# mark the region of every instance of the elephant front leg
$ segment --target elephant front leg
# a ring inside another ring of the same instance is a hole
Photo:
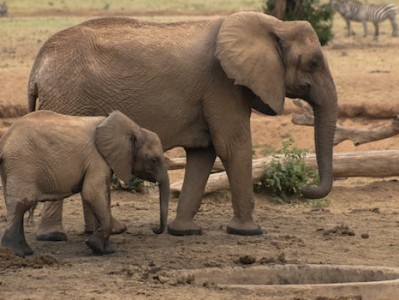
[[[92,250],[93,254],[98,255],[111,254],[115,252],[115,250],[109,240],[109,235],[107,234],[99,227],[94,233],[87,238],[85,242],[88,247]]]
[[[99,255],[110,254],[115,252],[115,251],[111,244],[109,240],[110,232],[112,227],[111,222],[111,215],[105,212],[104,213],[104,208],[96,208],[94,215],[96,219],[96,223],[97,225],[92,234],[87,238],[85,242],[88,247],[93,251],[93,254]]]
[[[210,147],[206,149],[186,149],[186,156],[187,161],[183,185],[178,204],[176,218],[168,225],[168,233],[179,236],[188,235],[198,235],[202,234],[202,228],[193,221],[195,215],[198,211],[201,204],[206,183],[215,160],[216,156],[214,149]]]
[[[254,203],[252,175],[252,144],[242,143],[228,158],[224,157],[220,157],[225,167],[229,180],[232,197],[232,202],[234,215],[227,227],[227,232],[230,234],[245,235],[261,235],[263,232],[260,226],[255,223],[253,219]]]
[[[96,176],[99,172],[101,175],[101,166],[96,165],[96,166],[87,170],[85,179],[84,180],[81,195],[84,206],[90,210],[94,215],[96,226],[93,233],[86,240],[86,245],[94,252],[92,253],[98,255],[111,254],[115,251],[109,240],[112,228],[112,221],[110,205],[110,184],[111,172],[109,169],[109,173],[106,178],[100,176]]]
[[[82,205],[83,203],[84,224],[85,222],[84,232],[87,234],[92,234],[98,225],[95,218],[94,214],[90,206],[86,204],[83,200]],[[112,216],[112,229],[111,234],[120,234],[126,231],[127,229],[126,225],[122,223],[118,220]]]
[[[62,222],[63,200],[56,201],[46,202],[45,201],[42,212],[42,217],[37,230],[36,239],[40,241],[67,241],[67,236],[63,229]]]

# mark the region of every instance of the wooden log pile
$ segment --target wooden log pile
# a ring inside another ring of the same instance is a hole
[[[385,150],[383,151],[370,151],[348,152],[340,152],[334,154],[333,163],[333,172],[334,178],[359,177],[376,177],[374,178],[399,176],[399,169],[397,165],[399,161],[399,150]],[[226,172],[222,171],[210,175],[205,190],[205,194],[209,194],[217,191],[229,189],[229,184]],[[252,176],[254,184],[264,179],[266,169],[269,167],[273,157],[267,157],[253,160]],[[185,164],[185,159],[179,158],[175,159],[170,158],[168,161],[169,169],[174,169],[184,168]],[[172,183],[171,188],[172,195],[176,196],[180,193],[183,181]],[[305,158],[305,164],[313,167],[317,166],[315,154],[308,154]],[[221,161],[217,161],[216,164],[218,170],[220,170]]]
[[[399,150],[385,150],[381,151],[369,151],[343,152],[335,153],[333,159],[333,172],[334,178],[359,177],[386,177],[399,176],[399,168],[397,167],[399,160]],[[345,127],[338,125],[335,133],[334,144],[336,145],[346,140],[352,141],[356,146],[366,143],[387,138],[399,134],[399,118],[395,117],[389,124],[380,127],[368,129],[362,129]],[[217,191],[229,189],[229,184],[226,172],[225,173],[222,163],[217,159],[214,165],[214,173],[211,174],[205,189],[205,194],[213,193]],[[305,106],[301,101],[295,101],[295,104],[302,109],[302,113],[293,114],[292,123],[299,125],[313,126],[314,122],[313,112],[310,106]],[[263,158],[253,160],[252,175],[254,183],[264,180],[266,170],[274,157],[270,156]],[[169,170],[181,169],[185,167],[185,158],[176,158],[172,159],[168,159]],[[308,154],[305,158],[305,164],[309,166],[317,167],[315,154]],[[180,193],[183,181],[172,183],[171,190],[173,195],[176,196]]]

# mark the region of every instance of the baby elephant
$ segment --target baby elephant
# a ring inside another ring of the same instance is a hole
[[[166,227],[169,197],[169,179],[160,140],[156,134],[140,127],[125,115],[118,111],[114,111],[107,117],[82,117],[61,115],[50,111],[38,111],[25,115],[13,124],[0,140],[0,171],[7,210],[7,225],[1,242],[2,246],[9,249],[19,256],[32,255],[33,251],[26,242],[24,231],[24,214],[39,201],[60,200],[80,192],[84,204],[90,208],[94,214],[97,225],[92,235],[85,241],[95,254],[106,254],[114,252],[109,240],[110,233],[112,229],[112,219],[110,209],[110,190],[112,170],[119,179],[128,182],[132,174],[149,181],[159,183],[160,199],[160,228],[154,229],[154,233],[162,233]]]

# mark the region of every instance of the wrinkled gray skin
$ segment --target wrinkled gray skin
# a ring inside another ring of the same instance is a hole
[[[147,180],[160,183],[161,225],[153,231],[160,234],[166,228],[169,196],[169,181],[161,144],[157,134],[141,128],[122,113],[115,111],[107,117],[87,117],[67,116],[48,111],[39,111],[28,114],[13,124],[0,141],[0,170],[7,211],[7,226],[0,244],[20,256],[32,255],[33,251],[26,242],[24,231],[24,213],[40,201],[60,201],[76,193],[81,193],[82,200],[95,216],[96,226],[93,234],[85,241],[95,254],[106,254],[114,252],[109,240],[112,227],[112,221],[110,209],[110,189],[112,169],[118,178],[128,181],[132,174]]]
[[[313,107],[315,115],[315,145],[321,181],[319,186],[303,188],[302,193],[307,198],[324,198],[332,189],[332,145],[337,116],[337,99],[335,85],[318,39],[310,24],[304,21],[284,22],[265,14],[253,12],[239,12],[230,16],[209,20],[167,24],[145,23],[129,18],[105,18],[91,20],[62,31],[49,38],[44,44],[35,61],[29,81],[29,110],[46,109],[73,115],[103,115],[113,109],[118,109],[136,121],[139,125],[158,133],[165,150],[180,146],[186,150],[187,163],[183,185],[178,204],[176,217],[168,226],[169,233],[177,235],[201,234],[201,227],[194,222],[194,217],[200,207],[205,185],[217,155],[222,160],[230,182],[234,215],[227,227],[227,233],[246,235],[262,234],[262,230],[253,220],[254,204],[252,184],[252,148],[250,128],[250,117],[252,108],[266,114],[274,115],[282,113],[285,97],[305,99]],[[47,233],[50,240],[52,234],[61,229],[62,205],[49,204],[45,211],[40,230]]]

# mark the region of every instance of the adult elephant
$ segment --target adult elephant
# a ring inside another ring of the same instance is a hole
[[[180,235],[201,234],[201,227],[194,222],[194,217],[200,206],[205,185],[217,155],[222,160],[230,182],[234,215],[227,227],[227,233],[243,235],[259,235],[263,231],[253,220],[254,203],[251,173],[252,149],[250,126],[251,108],[270,115],[282,113],[285,96],[304,99],[313,107],[315,115],[315,140],[320,178],[319,186],[303,188],[302,193],[306,198],[320,198],[326,196],[332,188],[332,144],[337,116],[337,99],[335,85],[318,39],[310,24],[304,21],[284,22],[265,14],[254,12],[239,12],[226,17],[209,20],[166,24],[148,23],[129,18],[101,18],[85,22],[57,33],[44,43],[34,63],[29,82],[29,110],[44,109],[72,115],[105,115],[113,110],[119,110],[142,126],[158,134],[165,150],[180,146],[185,148],[187,159],[184,181],[175,218],[169,225],[168,229],[171,234]],[[42,237],[50,240],[58,236],[57,231],[61,231],[62,206],[47,206],[39,230]]]

